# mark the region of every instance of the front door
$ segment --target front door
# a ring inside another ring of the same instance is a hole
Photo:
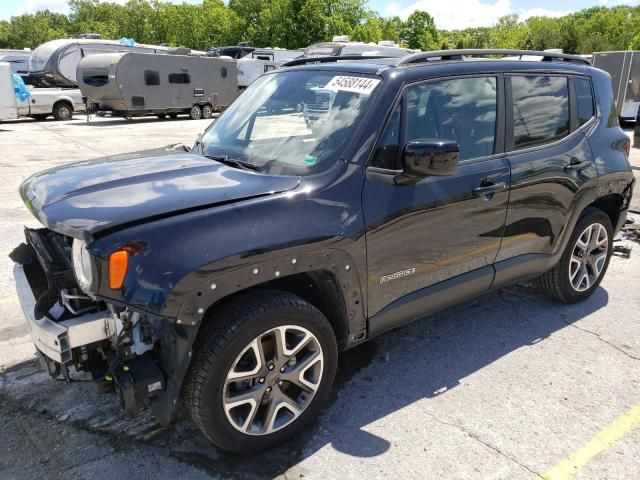
[[[597,182],[596,164],[584,131],[592,127],[595,120],[591,81],[585,77],[572,77],[553,75],[514,75],[506,79],[512,106],[507,108],[507,119],[512,118],[513,131],[510,142],[506,147],[511,168],[511,193],[502,247],[496,262],[496,286],[502,285],[513,278],[528,273],[527,268],[536,269],[535,259],[556,252],[581,192],[595,186]]]
[[[474,289],[488,289],[493,279],[493,263],[499,251],[507,209],[510,172],[508,161],[500,152],[503,148],[500,135],[502,122],[502,77],[486,76],[433,81],[408,86],[401,102],[395,108],[368,169],[363,194],[363,205],[366,227],[368,274],[368,316],[372,317],[389,305],[411,294],[420,295],[420,290],[456,277],[463,279],[465,274],[474,276]],[[447,177],[428,177],[412,185],[397,185],[388,180],[402,168],[401,146],[418,139],[440,139],[457,141],[460,147],[460,164],[455,175]]]

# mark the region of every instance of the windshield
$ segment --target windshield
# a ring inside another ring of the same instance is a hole
[[[203,154],[212,157],[223,157],[253,164],[258,171],[273,174],[307,175],[314,172],[324,163],[335,162],[358,121],[363,115],[372,94],[381,79],[351,74],[340,75],[330,72],[304,70],[283,72],[260,77],[233,103],[205,133],[202,139]]]

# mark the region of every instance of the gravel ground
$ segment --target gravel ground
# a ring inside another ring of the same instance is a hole
[[[82,120],[67,122],[0,122],[0,175],[4,182],[0,192],[0,397],[0,479],[85,478],[302,478],[332,479],[387,478],[525,479],[538,477],[567,458],[586,458],[581,469],[569,472],[582,479],[640,479],[640,430],[633,429],[640,421],[609,425],[640,406],[640,315],[640,259],[637,247],[630,259],[614,257],[604,282],[590,299],[573,307],[551,302],[527,284],[512,286],[465,303],[393,331],[343,355],[332,400],[315,424],[301,436],[278,449],[248,457],[226,454],[210,445],[184,413],[171,427],[161,428],[147,412],[133,419],[120,411],[113,396],[98,396],[92,383],[78,375],[70,385],[49,379],[40,369],[15,296],[7,253],[22,240],[21,224],[36,225],[16,194],[19,183],[35,171],[68,162],[180,142],[190,143],[207,126],[207,121],[174,121],[97,119],[88,125]],[[594,444],[595,455],[570,456],[584,446]],[[640,149],[632,149],[632,161],[640,177]],[[617,433],[617,443],[602,441],[602,431]],[[640,205],[640,187],[633,203]]]

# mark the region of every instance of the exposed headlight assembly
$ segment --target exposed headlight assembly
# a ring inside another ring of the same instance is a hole
[[[78,284],[82,291],[88,294],[91,293],[91,288],[93,284],[93,272],[91,256],[87,250],[85,242],[74,238],[72,246],[72,261],[74,273]]]

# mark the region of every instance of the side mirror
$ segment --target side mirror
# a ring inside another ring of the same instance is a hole
[[[450,176],[455,174],[458,166],[460,149],[458,143],[454,141],[444,140],[438,140],[422,139],[407,143],[403,149],[404,171],[402,176],[404,180],[396,183],[414,183],[427,176]]]

